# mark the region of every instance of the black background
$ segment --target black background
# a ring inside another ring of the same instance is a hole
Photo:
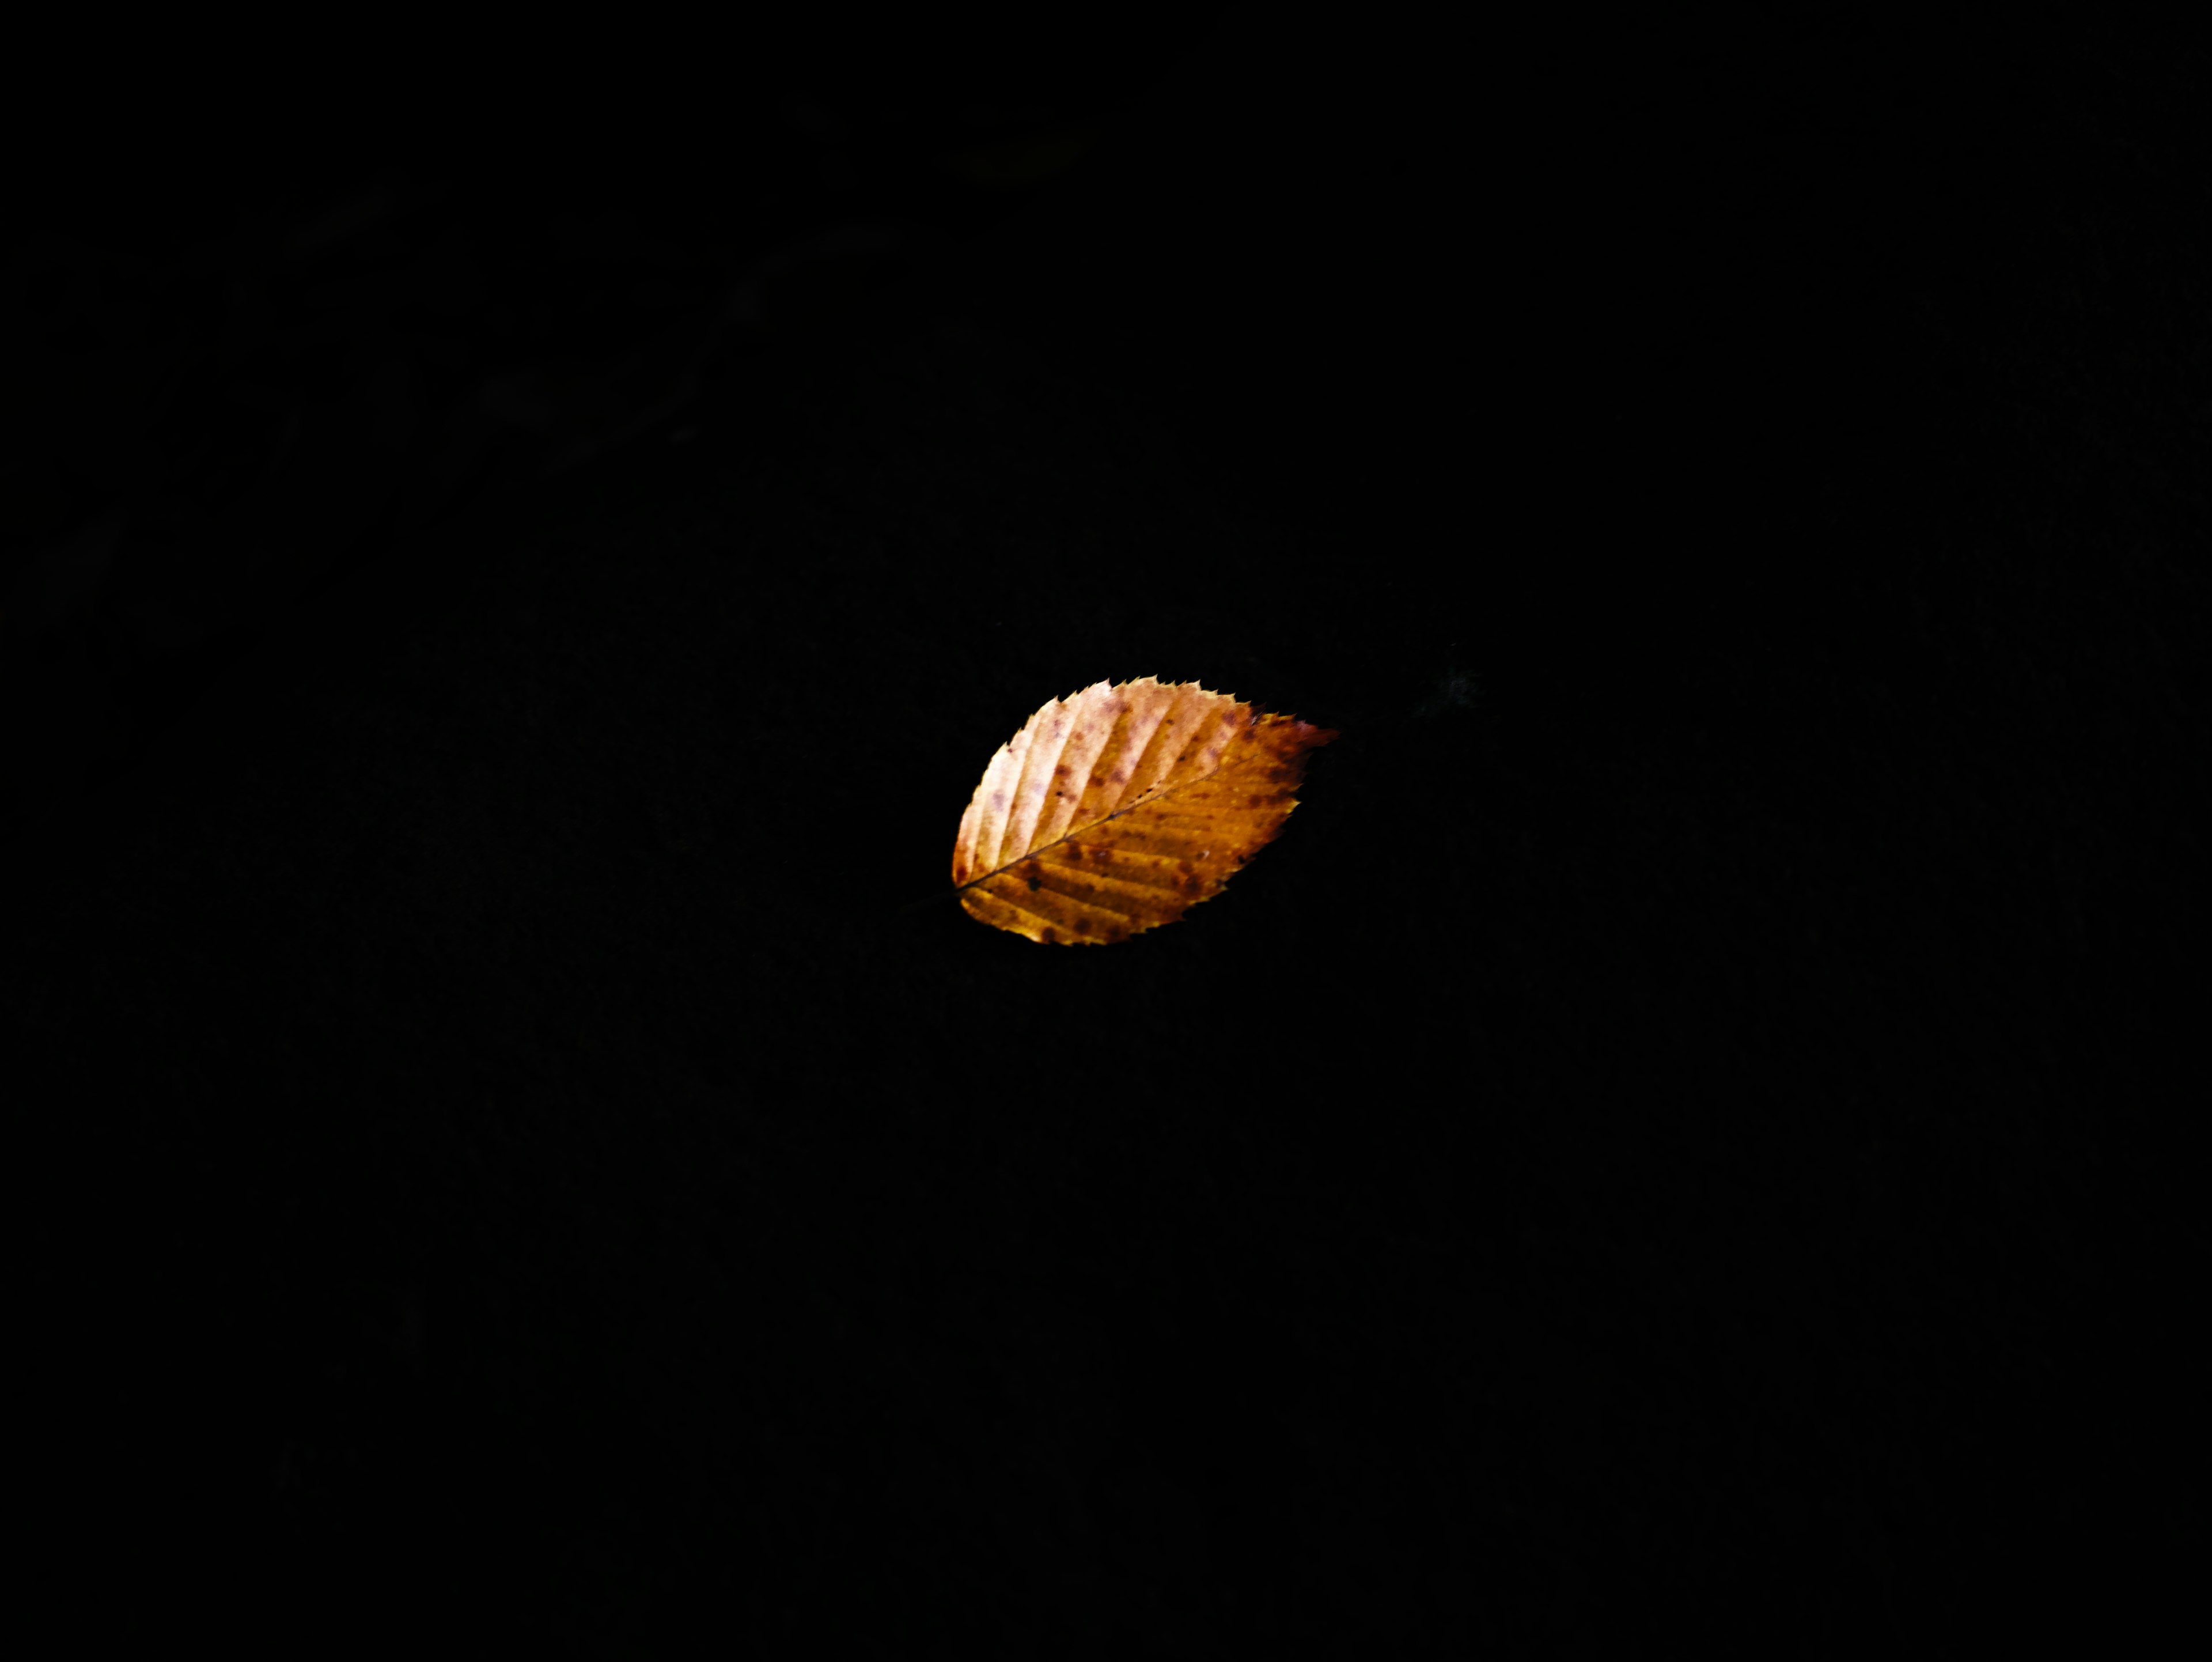
[[[2180,1288],[2203,1246],[2170,1153],[2206,783],[2182,655],[2203,638],[2212,336],[2201,59],[2159,41],[1592,32],[1449,43],[1237,9],[994,29],[519,46],[419,77],[420,41],[302,46],[257,81],[159,72],[55,99],[13,226],[4,636],[10,868],[5,992],[27,1273],[25,1416],[46,1584],[88,1635],[209,1633],[257,1654],[460,1640],[560,1654],[1222,1656],[1324,1639],[1342,1655],[1595,1653],[1737,1634],[1773,1654],[1942,1653],[2019,1623],[2043,1634],[2154,1621],[2203,1540]],[[1282,838],[1215,903],[1112,949],[1047,949],[971,922],[946,888],[950,838],[983,762],[1045,698],[1151,673],[1334,727]]]

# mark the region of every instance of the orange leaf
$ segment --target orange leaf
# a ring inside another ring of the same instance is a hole
[[[962,819],[951,872],[965,910],[981,921],[1046,944],[1109,944],[1178,919],[1191,905],[1212,898],[1277,831],[1296,805],[1306,753],[1339,734],[1189,684],[1163,684],[1149,677],[1109,687],[1104,681],[1043,706],[992,758]]]

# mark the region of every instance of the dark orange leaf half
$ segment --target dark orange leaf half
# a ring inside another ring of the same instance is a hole
[[[992,758],[962,819],[951,869],[965,910],[981,921],[1046,944],[1108,944],[1176,920],[1192,905],[1212,898],[1278,831],[1294,807],[1307,752],[1339,735],[1284,715],[1270,714],[1194,684],[1164,684],[1148,677],[1110,686],[1103,682],[1045,704]]]

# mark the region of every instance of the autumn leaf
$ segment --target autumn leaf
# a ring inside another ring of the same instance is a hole
[[[1211,898],[1278,832],[1296,804],[1306,753],[1339,734],[1189,684],[1163,684],[1150,677],[1110,686],[1103,682],[1045,704],[991,759],[961,821],[951,876],[969,916],[1047,944],[1109,944],[1178,919],[1190,906]]]

